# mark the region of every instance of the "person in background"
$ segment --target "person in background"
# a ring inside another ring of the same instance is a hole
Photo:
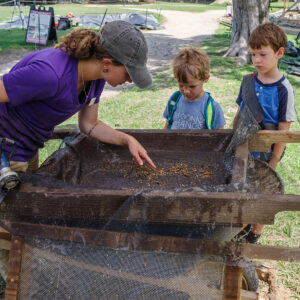
[[[219,104],[211,98],[210,93],[204,91],[203,86],[209,79],[210,63],[208,55],[200,49],[192,48],[186,48],[179,52],[176,56],[173,62],[173,73],[178,83],[179,91],[174,93],[169,100],[163,114],[166,121],[164,129],[223,129],[225,124],[224,114]]]
[[[293,88],[288,80],[278,69],[278,61],[284,54],[285,49],[287,45],[287,39],[286,35],[280,27],[270,22],[259,25],[251,34],[249,40],[250,50],[253,64],[257,71],[253,73],[255,93],[259,104],[262,110],[264,117],[264,125],[265,129],[276,130],[289,130],[291,122],[295,121],[295,112]],[[286,144],[278,143],[273,145],[271,150],[267,153],[252,152],[251,155],[257,159],[262,159],[268,163],[271,168],[275,170],[278,163],[283,156]],[[257,224],[247,225],[239,235],[245,237],[245,241],[255,243],[258,239],[263,231],[265,225]],[[245,104],[242,95],[242,86],[241,84],[240,92],[236,101],[239,106],[234,119],[233,129],[237,127],[241,112]]]

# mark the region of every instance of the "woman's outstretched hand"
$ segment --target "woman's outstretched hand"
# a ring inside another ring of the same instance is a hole
[[[144,147],[132,136],[121,131],[116,130],[99,120],[97,120],[98,104],[95,105],[89,106],[82,109],[79,114],[79,127],[81,131],[98,140],[102,142],[117,145],[124,145],[128,146],[129,150],[133,157],[133,160],[139,165],[143,165],[146,161],[154,170],[156,167],[155,165],[148,155]]]
[[[133,159],[138,165],[142,165],[146,162],[154,169],[156,168],[155,164],[153,162],[149,156],[148,156],[147,152],[144,148],[134,137],[130,136],[128,138],[128,146],[129,150],[133,157]]]

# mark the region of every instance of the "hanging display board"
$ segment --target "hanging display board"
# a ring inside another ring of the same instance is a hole
[[[54,11],[51,7],[47,10],[42,6],[37,7],[37,8],[33,5],[31,5],[28,21],[28,25],[27,28],[25,41],[28,43],[33,43],[43,45],[47,45],[47,42],[51,40],[53,41],[57,41],[57,36],[55,26],[54,15]]]

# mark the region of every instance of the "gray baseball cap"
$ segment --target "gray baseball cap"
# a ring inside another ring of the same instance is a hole
[[[140,88],[145,88],[151,85],[152,81],[151,76],[147,68],[146,64],[148,56],[148,47],[143,33],[133,25],[127,22],[121,20],[117,20],[105,24],[101,30],[100,35],[100,42],[102,47],[114,58],[119,62],[124,65],[132,81]]]

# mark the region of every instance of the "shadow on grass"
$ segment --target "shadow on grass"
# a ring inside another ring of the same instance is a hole
[[[244,74],[253,72],[255,70],[251,64],[240,67],[236,66],[235,58],[231,57],[224,57],[225,53],[229,49],[230,45],[230,31],[226,30],[225,32],[219,34],[215,34],[213,38],[207,40],[202,42],[201,46],[206,52],[209,56],[211,60],[211,74],[219,78],[231,80],[240,80]]]
[[[138,93],[143,93],[146,91],[152,91],[154,92],[163,89],[169,89],[167,88],[174,89],[178,88],[177,82],[176,80],[173,76],[171,68],[169,66],[165,66],[156,70],[152,75],[153,82],[151,86],[149,88],[145,89],[141,89],[137,87],[134,85],[123,90],[123,92],[130,91]]]
[[[177,82],[173,75],[172,71],[170,67],[163,67],[155,72],[153,77],[154,77],[153,85],[153,89],[174,88],[175,87],[177,87]]]

